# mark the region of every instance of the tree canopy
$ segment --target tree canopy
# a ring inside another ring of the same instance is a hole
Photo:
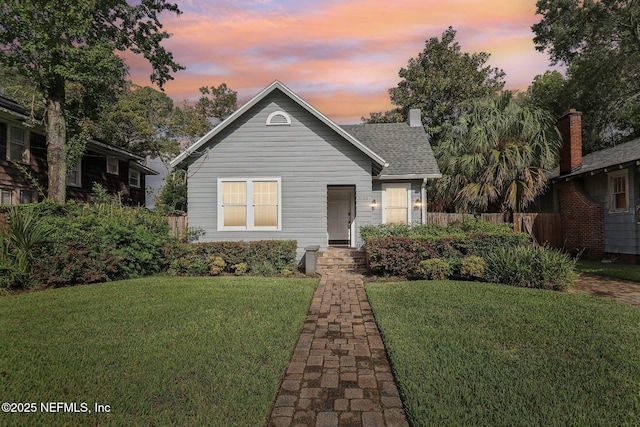
[[[71,104],[75,103],[76,111],[89,110],[113,101],[113,96],[123,89],[127,70],[125,62],[115,52],[129,51],[144,56],[152,66],[151,81],[161,86],[172,78],[171,73],[183,68],[173,60],[173,56],[160,43],[170,35],[162,27],[158,15],[165,11],[180,14],[178,6],[163,0],[138,0],[130,4],[124,0],[88,0],[84,1],[46,0],[31,2],[7,0],[0,7],[0,63],[23,75],[38,88],[44,99],[46,113],[49,177],[49,198],[64,202],[66,189],[67,127]]]
[[[402,80],[398,83],[397,87],[389,89],[390,101],[398,107],[384,113],[371,113],[369,119],[362,119],[370,123],[406,121],[410,108],[420,108],[423,112],[423,123],[433,132],[439,132],[445,123],[452,123],[458,115],[460,102],[495,94],[504,88],[504,71],[486,65],[490,55],[484,52],[470,54],[462,51],[459,43],[455,41],[456,31],[450,26],[442,35],[441,39],[434,37],[427,40],[423,51],[418,54],[417,58],[411,58],[406,66],[400,69],[399,76]]]
[[[640,81],[637,77],[640,70],[640,2],[627,0],[537,0],[537,13],[543,17],[540,22],[532,26],[535,36],[534,41],[538,50],[548,52],[553,63],[560,63],[567,66],[567,78],[564,86],[573,107],[583,112],[585,128],[585,149],[589,151],[622,140],[640,136]]]
[[[517,102],[509,91],[498,95],[469,101],[462,106],[462,111],[454,126],[449,127],[434,151],[443,176],[435,184],[435,198],[437,207],[467,211],[501,211],[506,210],[519,211],[527,206],[545,188],[547,181],[546,172],[557,164],[560,141],[554,116],[546,110]]]

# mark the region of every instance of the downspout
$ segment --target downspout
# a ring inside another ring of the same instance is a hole
[[[426,189],[427,180],[425,177],[421,186],[421,201],[422,199],[421,208],[421,218],[422,224],[426,224],[427,210],[427,203],[426,194],[427,196]]]

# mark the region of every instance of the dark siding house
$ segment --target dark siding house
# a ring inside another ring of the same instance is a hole
[[[30,124],[28,112],[21,105],[0,96],[0,205],[10,205],[40,201],[45,197],[48,181],[47,148],[44,127]],[[144,165],[144,159],[124,149],[104,142],[92,140],[88,144],[85,152],[80,160],[70,168],[67,178],[67,198],[87,202],[95,182],[101,185],[111,194],[121,193],[123,202],[130,205],[145,205],[145,176],[157,173]]]
[[[540,211],[553,211],[562,213],[565,249],[572,251],[584,251],[584,256],[591,258],[613,257],[636,262],[640,259],[640,219],[638,209],[640,198],[640,139],[624,143],[585,155],[582,154],[582,142],[581,113],[571,109],[560,120],[558,126],[563,138],[560,167],[551,173],[551,185],[538,206]]]

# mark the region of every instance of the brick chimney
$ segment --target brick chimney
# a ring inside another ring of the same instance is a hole
[[[421,110],[419,109],[410,109],[409,113],[408,122],[410,127],[420,127],[424,125],[422,125],[421,116]]]
[[[582,113],[574,109],[570,109],[560,118],[557,125],[561,135],[562,140],[562,144],[560,152],[560,176],[579,169],[582,165],[582,132],[581,119]]]

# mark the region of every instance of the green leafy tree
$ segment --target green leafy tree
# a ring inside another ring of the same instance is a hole
[[[456,31],[450,26],[442,35],[441,39],[434,37],[426,41],[425,48],[417,57],[409,60],[407,67],[400,69],[399,76],[402,80],[398,83],[397,87],[389,89],[390,101],[398,107],[384,113],[372,113],[368,122],[405,121],[411,108],[420,108],[423,112],[423,123],[433,132],[440,132],[444,124],[453,122],[458,115],[460,102],[495,94],[504,88],[504,71],[486,65],[490,55],[484,52],[471,54],[462,52],[459,44],[455,41]]]
[[[543,75],[537,75],[529,87],[526,92],[517,94],[522,101],[550,111],[559,119],[565,111],[571,108],[575,108],[575,101],[571,96],[568,79],[559,72],[559,71],[546,71]]]
[[[216,124],[225,119],[237,110],[237,92],[234,91],[227,87],[226,83],[222,83],[218,86],[202,87],[199,89],[201,96],[195,104],[191,104],[186,101],[180,107],[176,108],[172,128],[172,133],[176,136],[184,139],[189,143],[193,143],[211,129]]]
[[[166,177],[165,185],[162,188],[160,193],[156,199],[156,207],[162,212],[167,213],[186,212],[187,208],[187,194],[186,171],[182,170],[175,170]]]
[[[171,135],[174,111],[173,100],[167,95],[150,87],[145,87],[129,84],[128,90],[124,92],[117,102],[104,116],[100,122],[98,131],[99,135],[108,141],[142,156],[168,158],[178,154],[178,142]]]
[[[537,0],[537,12],[543,19],[531,27],[535,34],[534,42],[538,51],[547,51],[553,64],[561,63],[567,66],[568,87],[574,98],[574,107],[584,113],[583,123],[586,127],[584,137],[587,150],[596,149],[613,142],[640,136],[640,81],[637,77],[640,67],[640,2],[624,0]]]
[[[473,100],[464,105],[460,116],[453,127],[449,128],[440,143],[434,149],[443,177],[435,183],[436,203],[441,207],[465,211],[507,210],[519,211],[526,207],[546,187],[548,170],[557,164],[560,141],[559,133],[555,127],[555,117],[546,110],[518,103],[509,91],[500,95]]]
[[[65,119],[70,104],[79,99],[75,108],[85,107],[90,108],[106,96],[121,89],[126,73],[126,67],[122,59],[113,52],[127,51],[144,56],[152,66],[151,81],[161,86],[171,78],[171,73],[182,68],[160,43],[170,35],[163,30],[158,15],[164,11],[180,13],[178,6],[163,0],[139,0],[130,4],[124,0],[88,0],[84,1],[52,0],[27,1],[7,0],[0,7],[0,62],[26,76],[38,89],[44,99],[46,114],[49,178],[48,198],[57,201],[64,201],[66,189],[67,125]],[[78,97],[67,97],[71,92],[85,95]]]

